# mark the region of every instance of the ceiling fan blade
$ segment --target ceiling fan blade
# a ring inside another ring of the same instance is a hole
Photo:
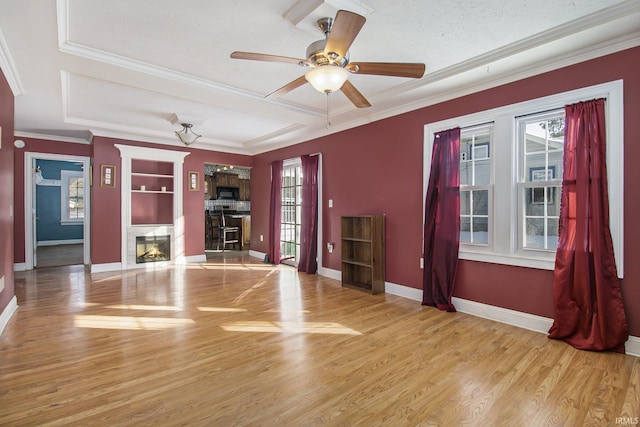
[[[231,53],[230,57],[236,59],[253,60],[260,61],[273,62],[288,63],[297,65],[306,66],[310,65],[306,59],[302,59],[290,57],[258,53],[236,51]]]
[[[345,10],[339,10],[336,15],[324,49],[325,54],[330,57],[334,54],[338,55],[336,59],[343,58],[367,19],[362,16]]]
[[[371,62],[353,62],[346,65],[347,70],[355,74],[363,74],[374,75],[391,76],[417,78],[421,78],[424,74],[426,68],[425,64],[417,63],[393,63]]]
[[[267,95],[266,94],[266,98],[273,98],[281,96],[303,85],[308,82],[303,74],[302,76],[291,82],[271,93]]]
[[[347,80],[340,89],[347,97],[356,107],[361,108],[371,107],[371,105],[367,99]]]

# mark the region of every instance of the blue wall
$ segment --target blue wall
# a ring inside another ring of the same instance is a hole
[[[61,225],[61,189],[60,185],[53,186],[43,185],[36,185],[36,209],[37,225],[36,230],[37,242],[47,241],[70,240],[83,239],[83,225]],[[82,165],[71,162],[47,160],[37,159],[35,165],[40,167],[43,176],[45,180],[61,180],[61,170],[82,171]]]

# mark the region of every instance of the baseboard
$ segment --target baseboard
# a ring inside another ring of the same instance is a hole
[[[635,357],[640,357],[640,337],[630,336],[628,340],[625,345],[625,353],[628,355],[637,356]]]
[[[249,250],[249,256],[256,258],[258,258],[264,260],[266,253],[259,252],[254,250]]]
[[[199,254],[201,255],[197,255],[187,256],[185,258],[185,262],[188,263],[203,263],[207,261],[206,254]]]
[[[541,333],[547,334],[553,323],[553,319],[481,303],[454,297],[452,302],[457,311],[479,317],[499,322]],[[422,301],[422,290],[392,283],[386,281],[385,286],[385,292],[391,294],[417,301]],[[625,345],[625,351],[627,355],[640,357],[640,337],[630,336]]]
[[[14,271],[25,271],[27,270],[26,265],[26,263],[14,263]]]
[[[340,281],[342,280],[342,275],[341,271],[327,268],[323,267],[319,267],[318,270],[318,275],[325,277],[326,277]]]
[[[115,263],[96,264],[92,264],[91,267],[90,272],[93,273],[98,273],[107,272],[118,271],[122,270],[122,265],[119,261]]]
[[[417,301],[422,302],[422,290],[392,283],[390,282],[385,282],[385,293],[387,293],[413,300]]]
[[[457,311],[515,326],[537,332],[547,334],[553,323],[553,319],[490,305],[453,297],[452,302]]]
[[[56,246],[60,245],[79,244],[83,244],[85,240],[81,239],[69,239],[67,240],[59,240],[39,241],[37,242],[37,246]]]
[[[17,302],[17,298],[14,294],[14,296],[9,302],[0,315],[0,334],[1,336],[4,329],[16,311],[18,307]]]

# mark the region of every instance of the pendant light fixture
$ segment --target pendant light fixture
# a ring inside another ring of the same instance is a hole
[[[180,131],[175,131],[176,135],[181,142],[187,146],[193,144],[196,140],[202,136],[193,132],[191,123],[180,123],[184,130]]]

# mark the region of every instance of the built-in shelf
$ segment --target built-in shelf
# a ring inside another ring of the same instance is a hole
[[[385,263],[384,244],[384,215],[371,216],[342,216],[341,221],[342,279],[343,286],[366,291],[374,294],[384,292],[384,281],[385,277],[384,268]]]
[[[121,155],[122,160],[121,187],[121,225],[121,262],[123,268],[141,267],[137,262],[137,252],[136,237],[141,236],[171,236],[171,252],[170,263],[180,263],[185,261],[184,248],[183,199],[183,173],[184,159],[190,152],[151,148],[120,144],[115,144]]]

